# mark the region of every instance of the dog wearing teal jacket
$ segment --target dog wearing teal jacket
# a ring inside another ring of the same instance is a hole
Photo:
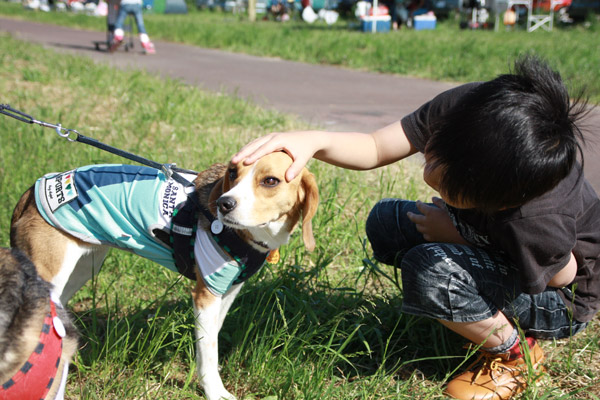
[[[20,249],[32,259],[40,276],[53,284],[55,294],[64,304],[93,276],[98,273],[109,248],[116,248],[135,253],[176,272],[173,250],[168,241],[174,213],[191,195],[224,226],[233,230],[244,244],[264,253],[276,250],[288,241],[291,234],[301,220],[303,240],[308,250],[315,248],[311,222],[318,206],[318,190],[314,176],[306,168],[292,182],[287,182],[284,175],[292,160],[283,152],[268,155],[252,165],[234,164],[216,164],[197,175],[184,176],[195,183],[190,189],[157,169],[124,165],[92,165],[42,177],[21,197],[14,211],[11,226],[11,245]],[[225,388],[218,372],[218,333],[228,310],[242,286],[240,278],[244,267],[230,249],[216,242],[207,218],[199,214],[193,248],[196,281],[192,293],[196,323],[197,373],[208,400],[235,399]]]

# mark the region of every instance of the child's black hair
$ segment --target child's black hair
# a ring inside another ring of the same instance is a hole
[[[489,212],[520,205],[550,190],[570,173],[579,154],[583,163],[581,144],[584,137],[576,124],[585,112],[585,100],[572,102],[559,73],[551,69],[545,62],[534,56],[528,55],[516,60],[513,73],[498,76],[493,80],[476,85],[434,126],[434,132],[425,149],[434,166],[440,166],[442,172],[439,186],[450,200],[467,202],[484,211]]]

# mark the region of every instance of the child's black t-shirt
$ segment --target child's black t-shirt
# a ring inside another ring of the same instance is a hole
[[[568,263],[571,251],[575,256],[578,267],[576,278],[569,287],[574,287],[574,298],[570,298],[560,291],[566,304],[572,304],[574,318],[581,322],[589,322],[600,308],[600,199],[584,176],[579,164],[554,189],[520,207],[504,210],[490,215],[481,213],[476,210],[448,208],[458,230],[465,239],[474,245],[502,252],[518,266],[521,290],[532,295],[547,290],[547,283]],[[408,139],[419,151],[423,152],[430,134],[430,128],[438,116],[447,111],[470,89],[478,83],[471,83],[446,91],[400,121]]]

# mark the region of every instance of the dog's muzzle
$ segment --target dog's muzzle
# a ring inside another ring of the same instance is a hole
[[[225,215],[229,213],[234,210],[237,206],[237,202],[234,197],[225,196],[221,196],[217,201],[217,205],[219,210],[222,215]]]

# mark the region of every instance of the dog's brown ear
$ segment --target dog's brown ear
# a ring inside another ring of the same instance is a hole
[[[216,201],[221,194],[223,189],[223,180],[227,170],[227,165],[223,164],[213,164],[207,169],[200,172],[194,181],[195,186],[198,193],[198,198],[202,205],[203,204],[208,205],[210,211],[216,214]]]
[[[315,241],[312,228],[312,220],[317,210],[319,199],[318,187],[314,175],[305,169],[302,174],[301,184],[304,194],[303,198],[301,198],[302,210],[302,235],[305,246],[310,252],[315,249]]]

